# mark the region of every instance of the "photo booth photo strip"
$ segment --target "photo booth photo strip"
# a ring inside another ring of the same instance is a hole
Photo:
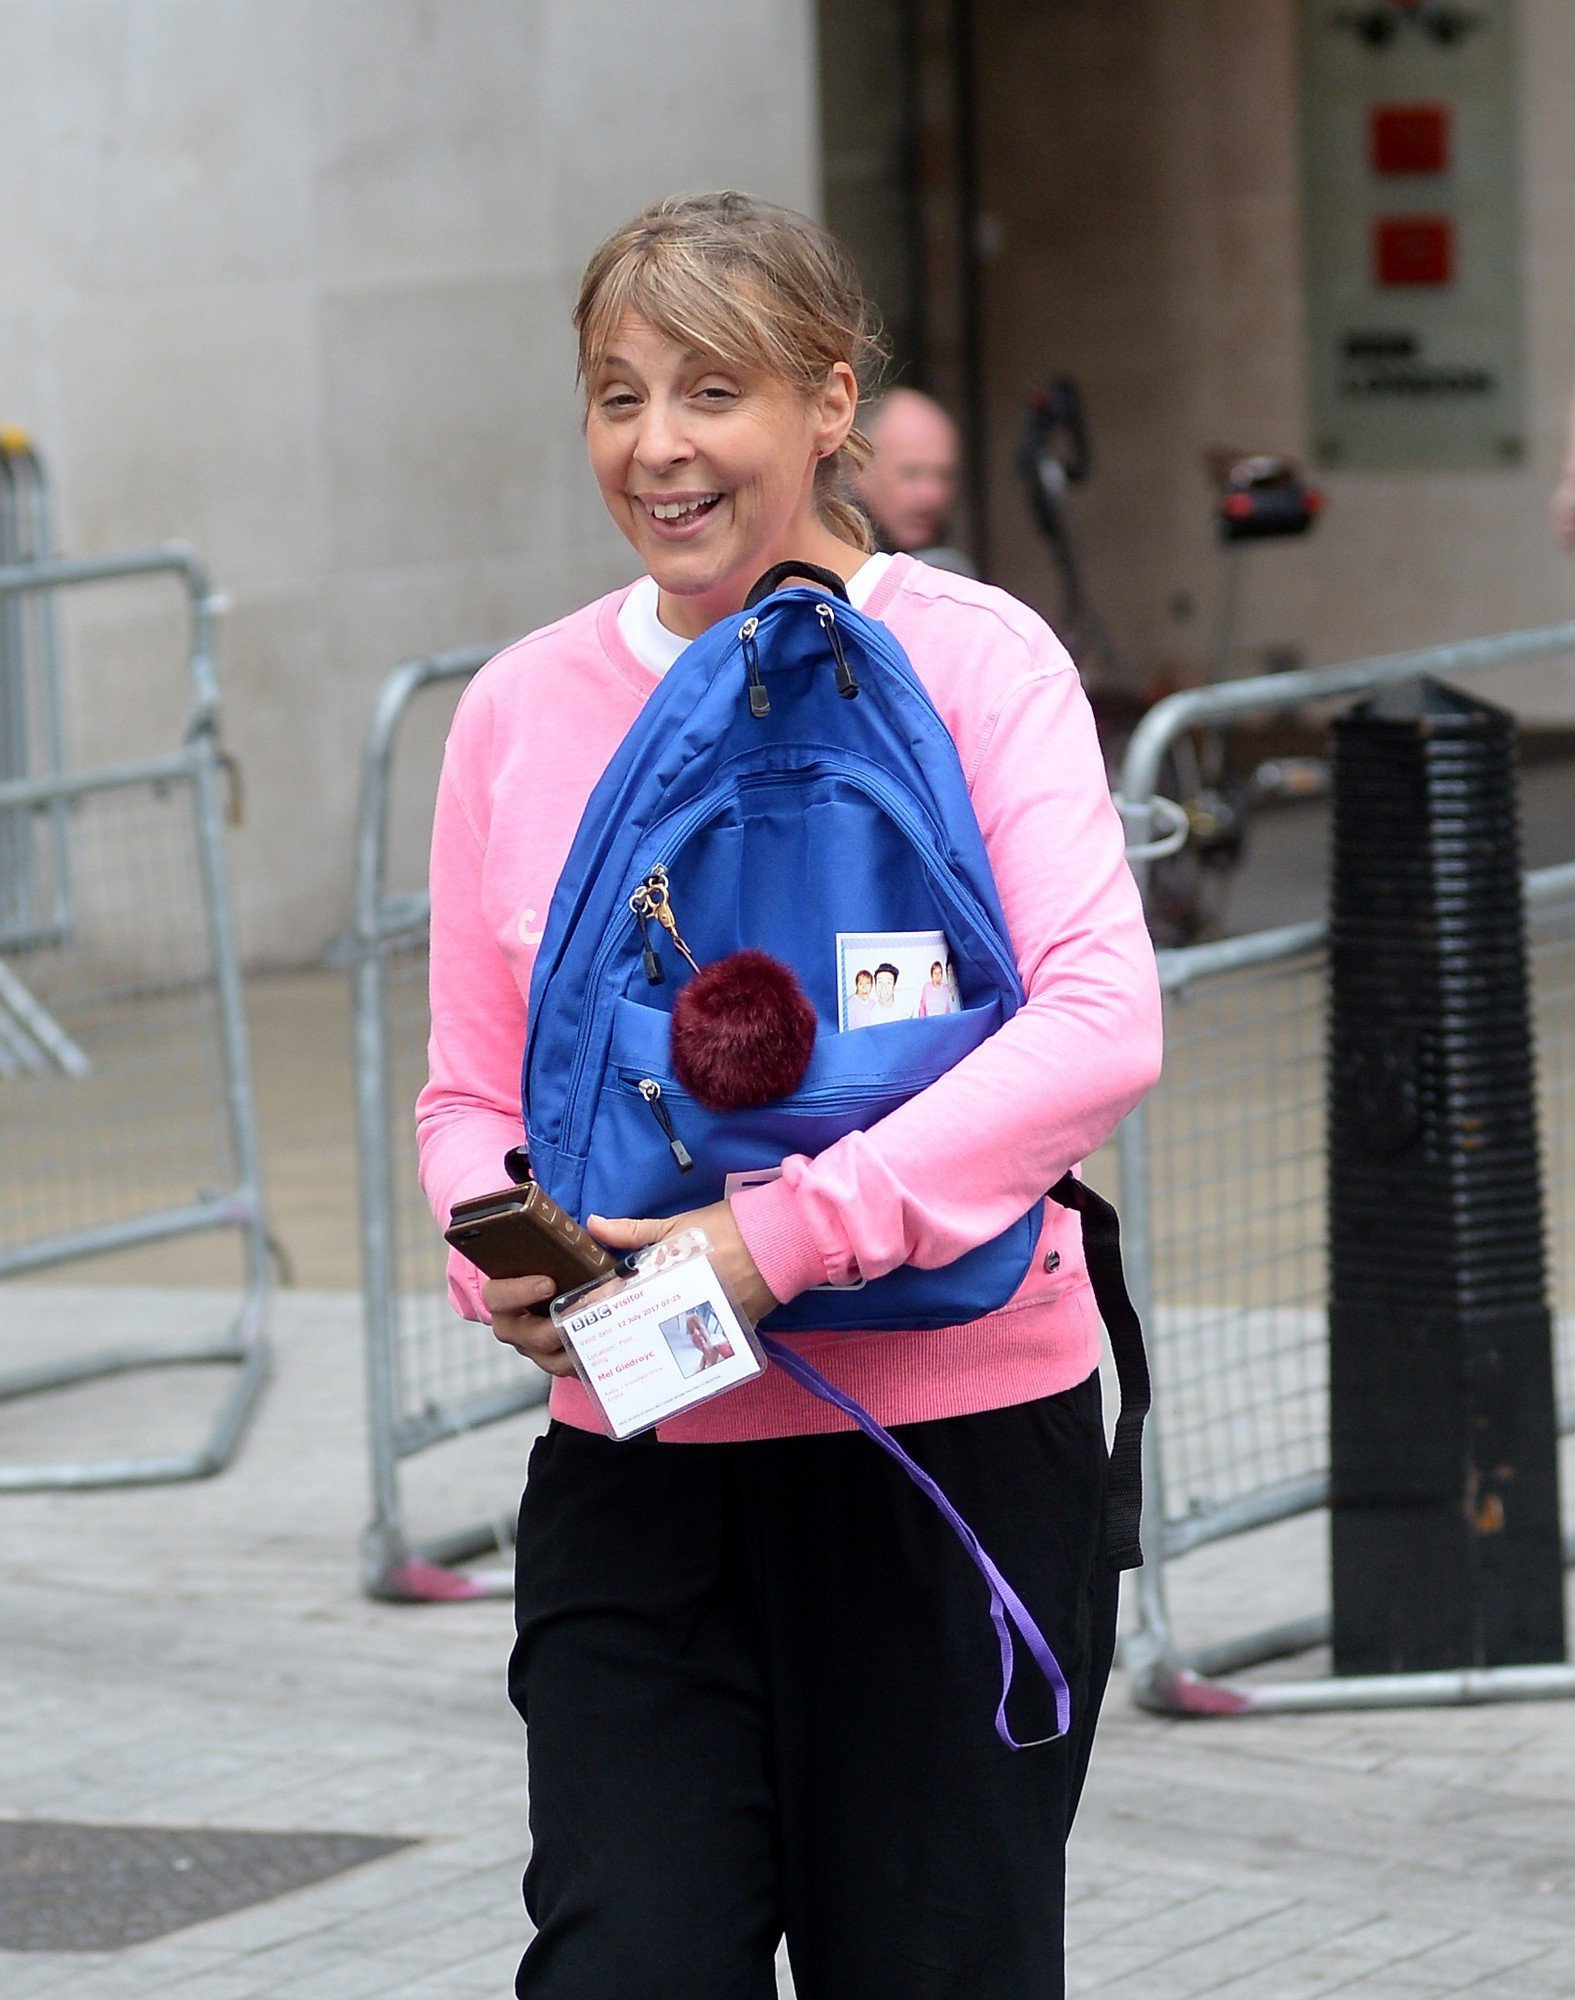
[[[843,1031],[959,1011],[960,1002],[950,947],[943,931],[836,933],[838,983],[838,1028]]]

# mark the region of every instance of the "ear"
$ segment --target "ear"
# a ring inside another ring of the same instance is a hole
[[[845,362],[836,362],[831,368],[815,402],[816,424],[814,439],[818,457],[829,457],[841,447],[854,424],[859,398],[857,379],[851,366]]]

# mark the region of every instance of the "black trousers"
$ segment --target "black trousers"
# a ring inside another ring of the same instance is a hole
[[[1106,1457],[1097,1375],[1071,1391],[1023,1406],[904,1427],[902,1442],[949,1494],[1040,1622],[1071,1683],[1072,1736],[1013,1754],[993,1733],[1000,1664],[983,1583],[933,1506],[862,1436],[847,1433],[723,1445],[620,1444],[554,1424],[534,1448],[520,1519],[511,1697],[527,1723],[533,1846],[524,1895],[536,1927],[516,1985],[524,2000],[772,2000],[774,1948],[785,1931],[799,2000],[1052,2000],[1063,1996],[1064,1850],[1113,1653],[1118,1580],[1101,1546]],[[1010,1714],[1019,1739],[1049,1733],[1054,1704],[1031,1662],[1021,1654]]]

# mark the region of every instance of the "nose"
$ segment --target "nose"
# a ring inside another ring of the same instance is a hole
[[[695,454],[680,412],[664,401],[653,398],[641,413],[634,454],[641,467],[655,475],[687,462]]]

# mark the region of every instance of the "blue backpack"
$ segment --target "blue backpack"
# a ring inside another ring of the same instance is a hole
[[[779,589],[746,618],[717,625],[686,649],[650,697],[589,800],[550,908],[532,980],[523,1088],[534,1173],[569,1212],[665,1216],[721,1198],[728,1175],[775,1168],[788,1153],[816,1154],[851,1131],[867,1128],[948,1070],[1021,1007],[1024,993],[955,744],[901,648],[883,626],[853,610],[838,590]],[[636,917],[630,897],[654,869],[665,869],[675,921],[701,966],[752,946],[791,966],[819,1016],[820,1030],[804,1081],[789,1096],[749,1112],[703,1110],[675,1078],[669,1051],[670,1012],[689,971],[665,931]],[[1001,1235],[937,1270],[906,1266],[857,1288],[816,1288],[769,1316],[770,1331],[918,1328],[962,1324],[1002,1306],[1024,1280],[1044,1214],[1039,1202]],[[940,932],[948,939],[961,1011],[838,1034],[838,934]],[[662,983],[649,981],[646,949],[656,952]]]
[[[1024,1004],[1024,991],[955,743],[905,654],[886,627],[852,608],[833,573],[795,562],[766,572],[737,620],[721,622],[687,647],[651,695],[590,796],[551,903],[531,982],[522,1091],[532,1170],[546,1192],[573,1215],[668,1216],[722,1198],[730,1175],[773,1171],[790,1152],[813,1156],[850,1132],[871,1126],[979,1046]],[[1057,1690],[1059,1728],[1065,1729],[1065,1686],[1038,1630],[950,1506],[889,1435],[774,1335],[801,1330],[868,1331],[959,1326],[1003,1306],[1024,1279],[1041,1233],[1042,1200],[1000,1234],[939,1269],[905,1266],[864,1284],[815,1288],[769,1314],[761,1327],[772,1360],[852,1417],[932,1493],[986,1574],[1009,1675],[1009,1619]],[[752,1110],[707,1111],[679,1083],[669,1051],[672,1008],[690,973],[672,931],[702,966],[753,947],[791,966],[817,1014],[820,1027],[803,1081],[786,1096]],[[847,1001],[838,935],[943,932],[956,981],[957,1010],[838,1033],[839,995]],[[1136,1494],[1112,1528],[1113,1560],[1136,1561]],[[1091,1277],[1102,1292],[1086,1222],[1096,1198],[1068,1175],[1052,1195],[1083,1210]],[[642,914],[641,887],[662,881],[675,923],[667,930]],[[1136,1383],[1123,1368],[1123,1416],[1141,1424]],[[1122,1451],[1136,1479],[1136,1435]],[[814,587],[781,587],[788,577],[810,577]]]

